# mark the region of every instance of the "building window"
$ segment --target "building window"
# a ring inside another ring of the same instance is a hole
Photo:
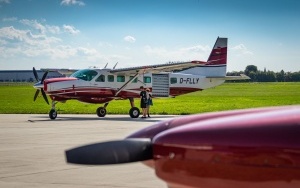
[[[136,78],[131,82],[133,83],[137,83],[137,78]],[[130,81],[133,77],[134,76],[130,76]]]
[[[151,83],[151,77],[147,76],[144,76],[144,83]]]
[[[105,82],[105,76],[104,75],[100,75],[96,80],[96,82]]]
[[[114,75],[108,75],[108,82],[114,82]]]
[[[117,82],[125,82],[125,76],[123,76],[119,75],[118,77],[117,75]]]
[[[170,79],[171,83],[172,84],[176,84],[177,82],[177,78],[173,77]]]

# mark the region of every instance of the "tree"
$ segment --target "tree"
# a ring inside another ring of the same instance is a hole
[[[276,80],[279,82],[284,82],[284,77],[285,73],[282,69],[280,72],[276,73]]]
[[[238,76],[241,74],[245,74],[251,78],[251,80],[242,80],[239,82],[299,82],[300,80],[300,71],[296,72],[284,72],[282,69],[280,72],[276,72],[268,70],[265,67],[263,71],[259,70],[256,69],[258,68],[254,65],[248,65],[243,73],[242,71],[239,72],[236,71],[232,72],[227,72],[227,76]],[[234,82],[238,82],[236,81],[231,81]]]
[[[256,74],[258,70],[257,67],[258,66],[252,65],[248,65],[245,70],[245,73],[248,77],[249,76],[250,72],[254,72],[250,74],[256,73],[254,74]]]

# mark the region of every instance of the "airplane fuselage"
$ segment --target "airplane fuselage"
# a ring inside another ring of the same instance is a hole
[[[155,73],[150,73],[139,75],[134,79],[132,79],[133,76],[119,74],[111,74],[109,69],[86,69],[81,71],[84,73],[75,75],[77,77],[70,76],[72,77],[46,79],[44,82],[44,89],[46,94],[50,96],[52,100],[59,101],[63,101],[71,99],[76,99],[80,101],[91,103],[104,103],[114,99],[140,98],[140,86],[151,89],[153,97],[172,97],[213,87],[221,84],[225,81],[206,77],[201,75],[186,74],[180,73],[169,73],[165,72],[154,74]],[[127,82],[131,82],[121,90],[120,90]]]

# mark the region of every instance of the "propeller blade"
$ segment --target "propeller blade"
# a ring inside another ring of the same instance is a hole
[[[125,139],[125,140],[113,141],[106,142],[93,144],[79,147],[71,149],[66,151],[66,159],[68,163],[80,164],[85,165],[97,165],[112,164],[116,164],[134,162],[153,159],[151,139]]]
[[[41,90],[42,94],[44,99],[48,105],[49,105],[49,104],[46,94],[42,88]]]
[[[36,70],[33,66],[33,73],[35,78],[38,83],[39,80],[38,75]]]
[[[34,96],[34,102],[39,94],[40,90],[38,89],[37,89]]]
[[[41,80],[41,82],[42,84],[47,76],[48,72],[45,72]]]

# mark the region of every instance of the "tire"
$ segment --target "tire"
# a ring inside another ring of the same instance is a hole
[[[57,111],[53,109],[51,109],[49,113],[50,120],[51,119],[53,120],[56,119],[57,115]]]
[[[100,117],[104,117],[106,114],[106,109],[103,107],[99,107],[96,112],[99,118]]]
[[[136,107],[132,107],[129,112],[130,117],[133,118],[138,118],[140,114],[140,112],[139,108]]]

